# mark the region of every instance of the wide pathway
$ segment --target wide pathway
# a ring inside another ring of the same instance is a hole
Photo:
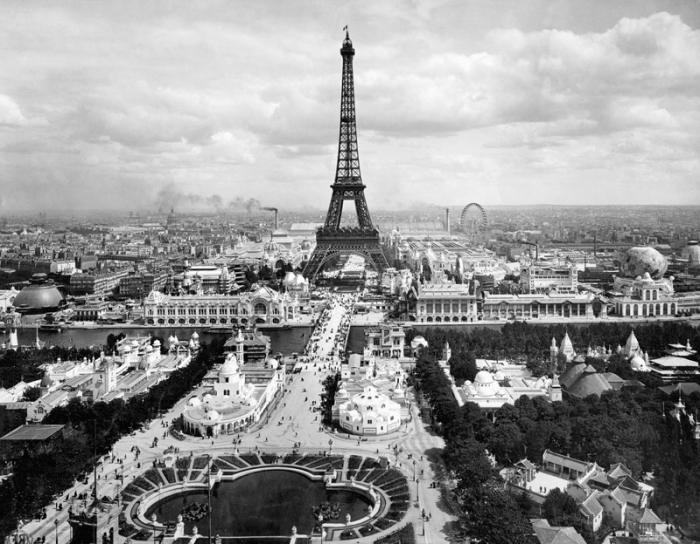
[[[412,419],[397,432],[390,435],[357,440],[354,436],[326,431],[321,426],[320,398],[323,380],[334,372],[339,359],[337,354],[344,350],[354,298],[331,298],[328,309],[319,321],[307,347],[307,356],[300,372],[288,376],[284,393],[262,422],[243,433],[209,438],[178,440],[167,432],[168,425],[180,416],[190,395],[186,395],[162,418],[154,420],[145,428],[120,439],[98,467],[98,496],[116,497],[122,489],[160,457],[167,448],[179,448],[179,455],[196,453],[267,451],[287,452],[296,446],[304,451],[319,451],[363,455],[383,455],[402,468],[411,481],[411,492],[419,508],[410,508],[405,521],[414,523],[418,541],[433,544],[446,541],[451,527],[457,520],[444,505],[439,488],[430,488],[430,482],[436,480],[440,465],[436,454],[444,445],[441,438],[432,433],[419,417],[415,403],[411,407]],[[73,494],[90,493],[94,481],[90,475],[87,484],[78,483],[60,498],[65,508],[57,513],[52,504],[47,510],[47,518],[30,522],[25,528],[32,538],[43,537],[55,541],[57,531],[59,544],[69,543],[70,531],[67,521],[67,497]],[[358,540],[364,544],[375,541],[375,535]]]

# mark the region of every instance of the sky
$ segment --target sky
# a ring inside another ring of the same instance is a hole
[[[287,1],[47,1],[2,0],[0,14],[0,214],[23,210],[125,210],[219,208],[256,199],[263,205],[287,209],[327,209],[335,170],[339,117],[342,27],[348,24],[354,47],[355,90],[360,161],[369,209],[399,209],[424,205],[611,204],[700,204],[700,4],[695,0],[506,0]]]

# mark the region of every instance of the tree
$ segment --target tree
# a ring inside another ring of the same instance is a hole
[[[490,486],[484,486],[478,490],[462,491],[458,497],[465,511],[465,527],[470,535],[485,543],[492,544],[531,544],[532,529],[529,521],[523,514],[515,500],[506,491]]]
[[[258,276],[252,269],[248,268],[247,268],[244,273],[246,282],[249,286],[253,284],[258,282]]]
[[[33,386],[26,389],[21,400],[28,402],[32,402],[40,398],[42,393],[41,388],[37,386]]]
[[[452,356],[449,361],[450,371],[457,385],[461,386],[465,380],[473,381],[477,371],[475,356],[473,352],[466,352],[466,353]]]
[[[484,484],[492,475],[492,469],[491,464],[485,453],[485,445],[472,438],[459,438],[448,441],[445,448],[443,456],[447,466],[454,471],[458,481],[458,486],[460,489],[477,488]]]
[[[578,510],[578,506],[575,500],[568,494],[559,490],[558,488],[554,488],[547,496],[542,506],[542,513],[551,525],[560,526],[579,526]]]

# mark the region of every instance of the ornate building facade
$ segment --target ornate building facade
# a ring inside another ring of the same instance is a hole
[[[469,283],[458,284],[444,282],[446,283],[433,283],[420,285],[416,296],[415,313],[411,317],[417,322],[468,322],[477,320],[477,310],[476,297],[471,291]]]
[[[298,299],[292,297],[287,293],[280,293],[266,287],[262,287],[257,290],[236,295],[227,295],[221,294],[172,296],[153,291],[144,301],[144,317],[148,325],[203,325],[214,326],[219,325],[230,326],[266,323],[283,323],[296,317],[299,307]]]

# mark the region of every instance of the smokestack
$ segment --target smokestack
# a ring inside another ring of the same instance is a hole
[[[451,232],[450,225],[450,209],[446,207],[445,212],[445,225],[448,236]]]

